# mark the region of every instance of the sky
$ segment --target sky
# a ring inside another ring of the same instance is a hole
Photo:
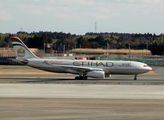
[[[17,33],[18,31],[33,32],[33,31],[37,32],[42,31],[61,32],[75,34],[79,35],[83,35],[88,32],[107,32],[130,33],[142,33],[142,34],[146,33],[159,34],[164,33],[164,0],[0,0],[0,33]]]

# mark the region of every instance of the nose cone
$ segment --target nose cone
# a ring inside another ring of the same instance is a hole
[[[152,71],[152,68],[149,66],[145,67],[144,66],[144,70],[147,72]]]
[[[150,67],[146,68],[149,70],[147,71],[152,71],[152,68]]]
[[[152,68],[146,64],[144,64],[142,68],[143,70],[143,71],[147,72],[152,71]]]
[[[152,71],[152,68],[150,66],[150,71]]]

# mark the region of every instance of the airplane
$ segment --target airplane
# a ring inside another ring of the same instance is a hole
[[[137,80],[137,76],[138,74],[142,74],[148,72],[152,70],[152,68],[147,65],[147,64],[139,62],[133,61],[119,61],[99,60],[73,60],[47,59],[43,59],[38,57],[33,53],[30,50],[22,41],[20,38],[16,37],[10,37],[11,41],[14,48],[15,54],[16,52],[16,57],[15,61],[19,62],[31,67],[42,70],[51,72],[62,73],[69,73],[79,75],[75,77],[75,80],[86,80],[88,77],[93,78],[104,78],[111,77],[111,74],[133,75],[134,75],[134,80]]]

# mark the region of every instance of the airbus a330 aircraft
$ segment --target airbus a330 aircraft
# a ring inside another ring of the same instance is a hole
[[[112,73],[113,74],[117,74],[134,75],[134,80],[137,80],[137,75],[140,74],[148,72],[152,70],[152,68],[147,65],[147,64],[139,62],[131,61],[115,61],[95,60],[69,60],[49,59],[42,59],[33,54],[23,42],[17,37],[13,37],[9,38],[11,39],[14,49],[15,52],[17,57],[16,60],[31,67],[39,69],[46,71],[52,72],[63,73],[68,73],[75,74],[79,75],[74,78],[77,79],[82,79],[84,80],[88,78],[88,77],[95,78],[101,78],[110,77]]]

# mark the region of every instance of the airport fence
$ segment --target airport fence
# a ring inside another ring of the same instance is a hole
[[[164,60],[150,60],[144,59],[140,59],[130,58],[132,59],[128,58],[115,58],[107,57],[103,57],[98,56],[94,58],[96,59],[94,60],[116,60],[129,61],[136,61],[148,64],[149,65],[162,66],[164,66]]]

